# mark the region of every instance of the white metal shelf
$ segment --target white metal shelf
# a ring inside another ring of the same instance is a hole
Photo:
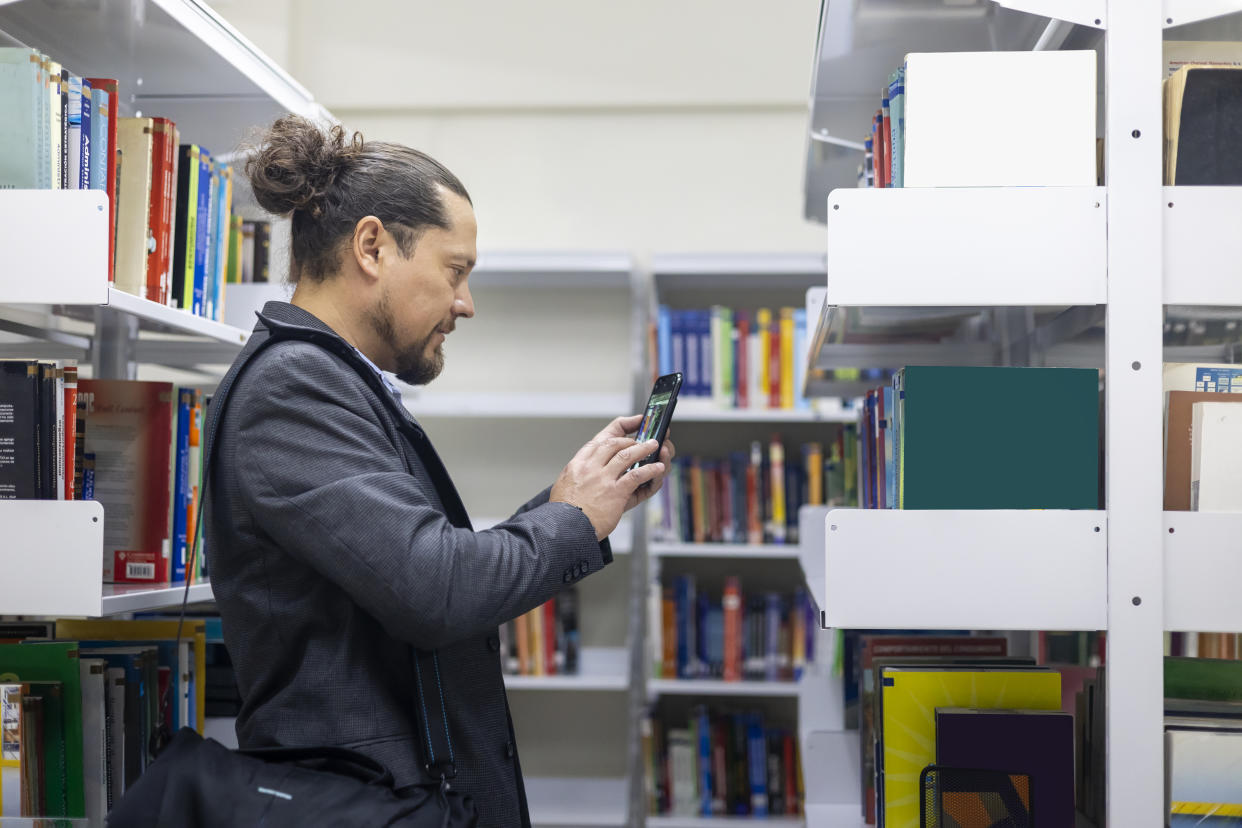
[[[529,777],[524,780],[532,826],[575,828],[624,828],[628,823],[628,780],[624,778],[609,778]]]
[[[712,679],[650,679],[647,684],[649,696],[674,695],[736,697],[799,697],[801,685],[798,681],[727,681]]]
[[[655,557],[692,557],[703,558],[788,559],[793,560],[799,558],[799,546],[795,544],[764,544],[760,545],[719,543],[683,543],[653,542],[648,545],[649,554]]]
[[[102,616],[126,613],[179,609],[185,596],[186,588],[184,584],[153,586],[138,584],[103,584]],[[207,583],[191,584],[187,603],[194,604],[214,601],[211,585]]]
[[[219,154],[235,148],[250,127],[263,125],[288,112],[321,119],[330,117],[309,92],[203,2],[196,0],[152,0],[136,7],[123,1],[95,4],[88,14],[74,4],[20,0],[0,5],[0,30],[29,46],[45,52],[77,74],[118,78],[122,92],[121,115],[165,116],[176,122],[184,138]]]
[[[847,405],[840,399],[812,400],[810,408],[794,409],[734,408],[722,408],[708,399],[682,397],[678,400],[674,416],[674,422],[729,422],[762,424],[775,423],[825,423],[856,422],[858,415],[857,409]]]
[[[571,675],[529,676],[505,674],[506,688],[511,691],[521,690],[562,691],[624,691],[629,690],[628,649],[624,647],[583,647],[579,654],[579,673]]]
[[[633,406],[631,397],[626,393],[587,392],[444,392],[401,385],[402,396],[408,410],[417,418],[493,418],[504,419],[519,418],[542,419],[611,419],[630,410]]]
[[[723,254],[711,253],[663,254],[651,256],[650,269],[658,292],[673,290],[749,290],[765,292],[786,289],[801,290],[823,281],[824,267],[824,255],[819,253],[742,253]]]
[[[1242,513],[1184,512],[1164,512],[1164,628],[1172,631],[1235,632],[1242,629],[1242,603],[1238,600],[1237,585],[1242,577]]]
[[[1104,304],[1107,300],[1105,189],[1101,187],[967,187],[953,188],[839,189],[829,194],[826,304],[861,306],[1051,306]],[[901,243],[892,243],[897,231]]]
[[[483,252],[469,278],[471,287],[569,288],[605,288],[624,289],[629,287],[634,271],[634,260],[628,253],[614,251],[596,252],[496,252]]]
[[[1236,231],[1242,221],[1242,187],[1205,187],[1164,187],[1163,192],[1164,209],[1163,214],[1164,303],[1170,305],[1242,306],[1242,239]]]
[[[1101,511],[1035,510],[894,510],[832,509],[826,518],[825,621],[829,627],[850,628],[1105,630],[1107,614],[1107,512]]]
[[[103,540],[104,512],[101,504],[93,501],[1,500],[0,505],[0,527],[4,527],[4,549],[7,554],[4,578],[0,578],[0,615],[50,615],[101,616],[101,584],[103,568]]]

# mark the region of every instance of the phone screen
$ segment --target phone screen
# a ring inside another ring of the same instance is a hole
[[[682,378],[680,372],[663,376],[657,380],[647,403],[641,423],[635,437],[636,441],[641,442],[651,439],[657,439],[662,446],[675,405]],[[659,456],[659,446],[656,451],[630,468],[634,468],[656,461]]]

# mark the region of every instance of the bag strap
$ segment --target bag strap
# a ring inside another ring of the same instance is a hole
[[[208,485],[216,448],[216,436],[232,388],[256,356],[272,345],[289,340],[305,341],[324,348],[342,358],[390,408],[396,408],[396,402],[376,372],[362,361],[349,345],[333,334],[295,326],[274,325],[263,314],[255,313],[268,329],[268,335],[240,364],[236,372],[222,382],[212,400],[215,412],[210,429],[204,436],[207,449],[201,463],[199,489],[201,494],[199,514],[186,567],[186,583],[177,627],[176,648],[180,645],[191,583],[205,522]],[[418,740],[424,760],[424,769],[444,787],[446,780],[456,777],[455,758],[448,723],[437,653],[410,647],[418,697],[416,718],[425,740]],[[290,761],[315,758],[335,758],[381,771],[390,785],[393,778],[387,768],[362,754],[341,747],[326,746],[309,748],[287,747],[248,749],[240,752],[268,759]],[[412,443],[421,458],[424,454],[425,436],[409,416],[402,411],[397,428]],[[161,747],[171,739],[167,723],[161,723]],[[457,498],[456,505],[464,515],[464,507]],[[434,694],[425,686],[434,681]]]

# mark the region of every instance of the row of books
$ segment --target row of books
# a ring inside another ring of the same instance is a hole
[[[1164,510],[1169,511],[1242,511],[1242,405],[1242,366],[1229,364],[1167,363],[1163,366],[1164,416]]]
[[[826,472],[831,480],[838,470],[826,468],[822,443],[803,444],[800,458],[787,458],[781,437],[775,434],[766,447],[760,441],[752,441],[749,453],[738,451],[721,458],[677,457],[661,491],[652,500],[648,515],[650,536],[654,541],[695,543],[772,544],[797,543],[799,509],[803,504],[824,505]]]
[[[93,189],[107,193],[109,204],[109,281],[120,290],[216,320],[222,319],[224,282],[244,280],[245,270],[253,281],[266,281],[271,228],[267,222],[248,222],[233,213],[233,169],[196,144],[181,142],[176,123],[161,117],[120,118],[118,80],[77,76],[37,50],[15,47],[0,48],[0,102],[12,118],[0,136],[0,189]]]
[[[799,681],[808,665],[815,663],[815,635],[818,613],[804,591],[798,589],[791,596],[769,591],[743,595],[739,577],[726,577],[721,593],[713,594],[697,586],[696,577],[688,574],[679,576],[666,585],[653,581],[648,596],[649,630],[648,643],[652,677],[657,678],[780,681]]]
[[[761,713],[735,712],[696,707],[687,722],[666,722],[650,716],[643,721],[642,730],[646,793],[649,813],[688,816],[794,816],[803,813],[804,790],[800,756],[793,731],[767,726]]]
[[[580,669],[579,607],[577,588],[570,586],[561,591],[555,598],[502,625],[500,629],[500,637],[503,671],[509,675],[536,676],[577,675]]]
[[[1166,657],[1164,661],[1165,814],[1167,824],[1174,827],[1237,825],[1242,819],[1242,785],[1237,769],[1242,766],[1242,663],[1235,661]],[[1100,790],[1095,813],[1103,814],[1103,794]]]
[[[858,428],[858,491],[862,508],[945,509],[1098,509],[1102,502],[1099,375],[1095,369],[1008,367],[919,367],[905,367],[892,376],[892,383],[868,392],[860,409]],[[986,410],[973,415],[968,400],[983,400]],[[997,469],[1023,469],[1023,474],[997,474]]]
[[[1172,656],[1195,657],[1230,660],[1242,660],[1242,633],[1177,632],[1165,632],[1165,655]]]
[[[717,305],[707,309],[675,309],[661,304],[657,309],[655,354],[658,376],[680,371],[683,375],[682,397],[709,398],[721,408],[750,409],[797,409],[810,407],[809,401],[800,393],[801,379],[805,374],[807,321],[805,308],[759,309],[753,312]]]
[[[202,732],[205,712],[205,626],[203,620],[187,620],[180,644],[176,643],[177,621],[61,621],[49,622],[0,622],[0,817],[50,816],[89,819],[91,825],[101,825],[109,809],[153,761],[158,743],[184,725]]]
[[[196,388],[176,388],[170,383],[140,381],[77,379],[76,364],[31,360],[0,360],[0,410],[9,415],[0,417],[0,499],[97,500],[105,508],[103,578],[105,582],[182,583],[187,577],[189,545],[195,535],[199,513],[203,423],[209,398]],[[190,579],[205,573],[202,554]]]

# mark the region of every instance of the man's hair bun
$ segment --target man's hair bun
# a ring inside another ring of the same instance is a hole
[[[266,131],[246,163],[245,169],[256,200],[267,211],[280,216],[287,216],[297,211],[304,211],[314,220],[322,214],[325,200],[338,177],[358,154],[364,145],[359,132],[349,136],[340,124],[324,129],[309,119],[296,115],[287,115],[278,119]]]

